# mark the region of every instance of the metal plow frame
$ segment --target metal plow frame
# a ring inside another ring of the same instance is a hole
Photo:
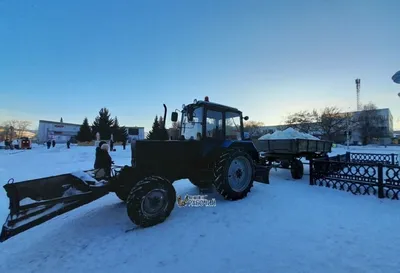
[[[4,187],[9,199],[9,206],[10,212],[2,228],[0,236],[0,242],[3,242],[16,235],[41,224],[55,217],[96,200],[108,194],[109,190],[106,184],[93,178],[94,176],[94,170],[80,172],[60,175],[42,178],[14,183],[12,178]],[[21,204],[21,201],[26,198],[30,198],[32,202],[28,204]]]

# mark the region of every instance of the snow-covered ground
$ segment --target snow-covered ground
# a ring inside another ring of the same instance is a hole
[[[47,272],[73,273],[86,272],[106,273],[113,272],[208,272],[254,272],[288,273],[297,272],[338,273],[342,272],[383,273],[400,272],[400,261],[397,256],[400,251],[399,212],[400,202],[368,196],[355,196],[349,193],[308,185],[307,165],[304,178],[299,181],[292,180],[288,170],[271,171],[270,186],[257,183],[247,198],[234,202],[224,201],[217,194],[217,207],[181,208],[176,206],[170,217],[163,223],[154,227],[127,232],[133,225],[128,218],[124,204],[112,194],[78,209],[63,215],[8,240],[0,245],[0,272],[8,273]],[[12,151],[0,150],[0,180],[3,185],[10,177],[18,181],[91,168],[94,160],[94,147],[82,147],[74,146],[68,151],[64,145],[48,150],[42,146],[35,146],[30,151]],[[400,149],[396,147],[352,147],[353,152],[384,153],[399,153]],[[124,151],[117,147],[118,151],[111,154],[118,165],[130,164],[130,148]],[[175,183],[178,194],[197,193],[197,189],[184,179]],[[0,189],[0,219],[5,219],[8,213],[8,199]],[[345,148],[335,148],[333,154],[345,153]]]

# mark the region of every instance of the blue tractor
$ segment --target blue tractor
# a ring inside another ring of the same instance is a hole
[[[243,123],[248,117],[243,117],[242,112],[235,108],[211,102],[206,98],[183,106],[182,111],[171,112],[171,122],[177,122],[180,113],[179,138],[171,140],[138,140],[131,148],[132,166],[114,167],[111,175],[100,179],[96,175],[97,170],[67,174],[8,184],[4,186],[10,201],[10,214],[4,225],[0,239],[2,241],[64,213],[95,200],[113,191],[127,206],[127,214],[133,223],[142,227],[149,227],[163,222],[171,213],[178,199],[172,182],[183,179],[187,179],[201,190],[215,190],[227,200],[233,201],[245,198],[253,186],[254,181],[268,184],[269,168],[262,160],[252,141],[244,139]],[[168,108],[164,104],[164,126]],[[30,200],[27,205],[24,200]]]

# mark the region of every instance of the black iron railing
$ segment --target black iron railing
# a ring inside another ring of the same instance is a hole
[[[380,198],[400,199],[400,167],[398,164],[398,156],[395,154],[382,155],[378,154],[373,154],[345,153],[347,154],[330,157],[329,160],[314,160],[310,161],[310,185],[316,185],[351,192],[354,194],[369,195],[375,195]]]

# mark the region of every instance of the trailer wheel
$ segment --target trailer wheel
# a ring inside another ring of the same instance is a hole
[[[144,179],[137,183],[131,190],[127,199],[127,213],[132,222],[137,225],[143,227],[148,227],[156,225],[165,221],[172,211],[175,205],[176,199],[176,192],[172,184],[167,180],[161,177],[153,176]]]
[[[292,161],[291,168],[291,174],[293,179],[301,179],[303,177],[304,171],[303,163],[299,159],[295,159]]]
[[[253,182],[255,178],[255,166],[252,159],[249,154],[237,149],[231,149],[222,153],[215,167],[214,172],[215,179],[214,184],[217,191],[227,200],[237,200],[245,198],[253,185]]]

